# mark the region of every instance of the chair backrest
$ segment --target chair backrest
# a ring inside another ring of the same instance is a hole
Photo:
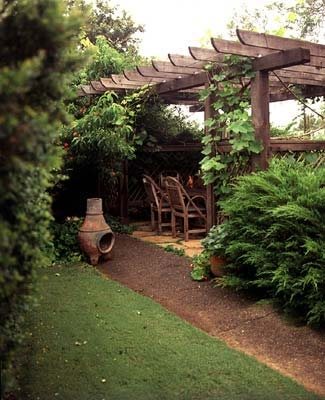
[[[176,211],[181,211],[185,212],[185,208],[186,208],[184,200],[185,196],[186,198],[186,193],[184,188],[183,188],[181,184],[176,178],[168,176],[164,180],[167,193],[171,208],[175,210]]]
[[[143,181],[146,193],[148,197],[150,203],[154,204],[157,207],[159,207],[159,202],[162,196],[161,190],[154,180],[150,177],[146,175],[143,175]]]
[[[165,180],[169,175],[169,177],[173,177],[179,181],[180,181],[180,174],[176,171],[165,171],[161,173],[160,172],[159,178],[160,186],[163,188],[165,188]]]

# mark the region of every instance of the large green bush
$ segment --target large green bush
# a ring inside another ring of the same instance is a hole
[[[0,16],[0,149],[0,287],[0,347],[2,368],[6,367],[10,351],[16,342],[18,313],[26,307],[26,301],[35,268],[50,262],[42,249],[46,248],[50,239],[48,225],[51,218],[50,209],[50,200],[47,191],[52,182],[51,170],[59,166],[60,155],[54,143],[66,115],[61,104],[63,98],[67,96],[67,71],[73,71],[80,61],[74,52],[76,45],[74,39],[79,33],[79,20],[72,10],[70,16],[66,15],[63,3],[59,0],[45,1],[39,0],[2,1]]]
[[[325,323],[325,168],[320,168],[316,170],[304,163],[299,163],[292,160],[274,160],[268,171],[260,172],[239,178],[238,182],[229,198],[221,202],[222,209],[229,216],[229,220],[214,231],[216,246],[228,260],[227,275],[219,280],[219,284],[236,288],[253,290],[264,297],[269,296],[275,298],[285,311],[298,315],[311,324],[320,324]]]

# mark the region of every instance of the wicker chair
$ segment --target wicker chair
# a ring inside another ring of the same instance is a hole
[[[162,234],[162,228],[164,227],[171,226],[171,222],[163,222],[163,214],[170,214],[169,218],[171,218],[171,208],[169,204],[167,196],[151,177],[147,176],[148,175],[143,175],[143,181],[147,196],[150,204],[151,216],[151,224],[152,230],[155,230],[156,224],[155,217],[155,213],[157,213],[157,226],[158,234]]]
[[[204,195],[196,195],[191,198],[184,188],[178,180],[172,177],[166,177],[165,180],[166,189],[169,201],[172,211],[172,233],[173,237],[176,237],[176,217],[183,218],[184,226],[184,231],[185,241],[189,241],[189,233],[207,233],[206,200]],[[198,219],[203,221],[204,227],[191,229],[189,227],[189,220]]]

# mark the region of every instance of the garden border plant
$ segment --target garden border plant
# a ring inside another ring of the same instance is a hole
[[[316,170],[306,160],[300,163],[292,158],[272,161],[270,169],[234,179],[228,172],[227,167],[231,163],[241,164],[247,162],[250,154],[260,152],[261,146],[254,140],[251,119],[248,114],[248,84],[241,80],[245,76],[253,77],[250,62],[240,59],[229,58],[230,70],[238,73],[235,85],[230,72],[226,74],[222,70],[212,77],[212,85],[202,93],[202,99],[212,96],[212,106],[217,116],[206,121],[208,134],[203,139],[205,158],[201,161],[205,182],[214,184],[215,192],[219,197],[218,205],[229,218],[221,225],[212,229],[203,242],[204,248],[203,256],[194,261],[193,279],[204,279],[209,275],[208,256],[216,254],[227,259],[227,264],[224,268],[226,275],[216,280],[219,285],[253,292],[261,297],[272,297],[283,310],[298,317],[309,324],[318,325],[325,323],[325,253],[321,244],[325,242],[324,224],[325,220],[325,169],[321,167]],[[223,130],[228,132],[232,149],[230,153],[218,154],[218,144],[221,140],[220,134]]]
[[[79,68],[83,57],[76,53],[78,34],[82,17],[73,8],[68,16],[65,12],[64,2],[59,0],[44,2],[36,0],[23,1],[6,2],[2,5],[0,23],[0,88],[2,101],[0,105],[1,127],[0,147],[3,151],[0,158],[0,260],[1,269],[0,290],[0,334],[1,372],[6,376],[5,371],[9,366],[10,353],[22,339],[20,328],[22,316],[28,307],[35,270],[50,263],[50,255],[47,250],[50,241],[49,224],[51,220],[50,205],[50,197],[47,191],[53,183],[53,169],[58,168],[60,163],[60,153],[54,143],[63,123],[67,122],[68,118],[63,106],[63,100],[71,97],[72,93],[68,85],[72,72]],[[7,385],[4,381],[1,390]]]
[[[231,196],[221,202],[222,208],[229,216],[229,220],[215,230],[215,243],[229,262],[226,267],[227,275],[217,280],[219,285],[252,291],[260,297],[272,297],[284,311],[312,325],[322,325],[325,321],[325,251],[324,247],[325,237],[325,168],[321,167],[317,169],[305,162],[300,162],[290,159],[278,160],[274,158],[268,170],[245,176],[239,178]],[[220,230],[224,233],[219,235]]]

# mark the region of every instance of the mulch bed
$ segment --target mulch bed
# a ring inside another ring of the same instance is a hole
[[[239,294],[226,289],[215,288],[212,282],[193,282],[190,277],[190,259],[168,253],[158,246],[152,245],[126,235],[118,235],[111,260],[99,266],[99,270],[112,279],[125,285],[144,296],[148,296],[188,322],[213,336],[220,338],[233,348],[239,349],[298,381],[306,387],[320,394],[325,395],[325,334],[304,326],[300,327],[290,324],[269,305],[257,305],[252,301]]]

